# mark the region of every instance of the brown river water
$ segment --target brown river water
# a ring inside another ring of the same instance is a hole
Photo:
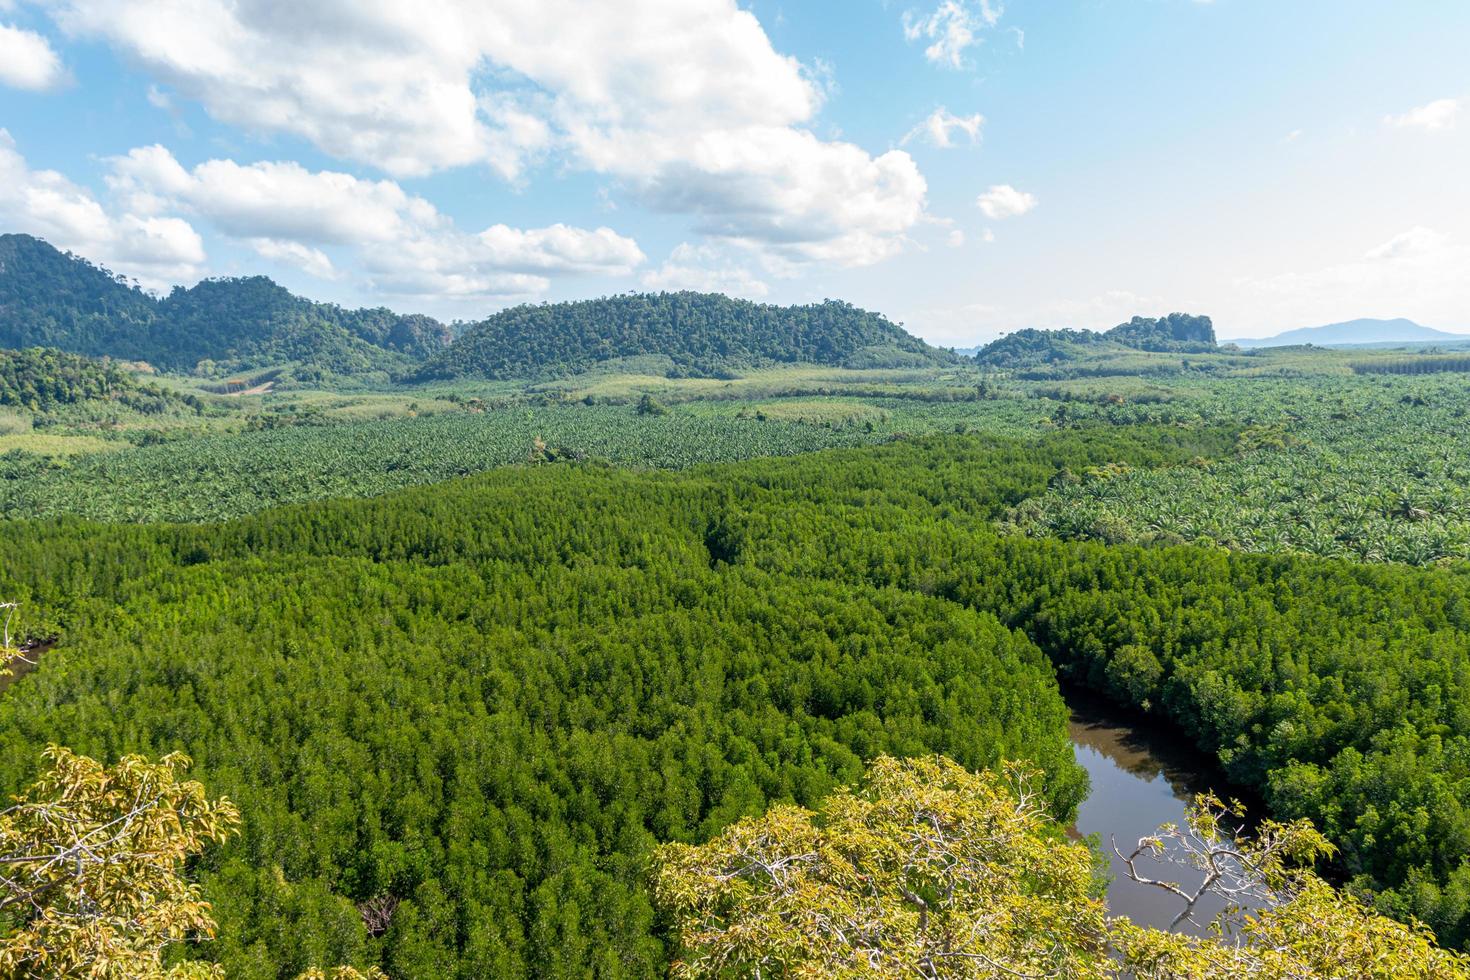
[[[1182,823],[1186,805],[1200,792],[1213,788],[1220,797],[1230,799],[1223,775],[1209,758],[1202,758],[1179,732],[1155,725],[1125,720],[1119,713],[1085,697],[1068,695],[1072,713],[1070,732],[1077,760],[1091,776],[1091,792],[1078,809],[1075,830],[1080,837],[1098,833],[1114,876],[1107,895],[1110,912],[1126,915],[1136,923],[1167,929],[1184,904],[1178,897],[1156,887],[1141,885],[1126,877],[1124,863],[1112,852],[1112,839],[1125,855],[1163,823]],[[1150,877],[1178,882],[1188,889],[1203,878],[1191,869],[1144,859],[1137,864],[1140,872]],[[1202,935],[1211,920],[1225,908],[1225,902],[1209,895],[1196,906],[1195,921],[1182,923],[1176,931]]]

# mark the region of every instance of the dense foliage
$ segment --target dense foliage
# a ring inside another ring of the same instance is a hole
[[[946,752],[971,769],[1003,757],[1031,758],[1052,774],[1045,793],[1062,815],[1081,793],[1049,664],[1135,709],[1168,717],[1283,817],[1311,816],[1343,850],[1340,871],[1389,912],[1421,916],[1450,944],[1465,944],[1470,904],[1470,578],[1461,572],[1235,554],[1191,547],[1149,549],[995,536],[989,522],[1064,470],[1122,462],[1148,467],[1196,453],[1205,434],[1183,428],[1059,432],[1038,442],[960,436],[675,473],[630,473],[590,466],[521,467],[387,497],[272,510],[231,524],[193,527],[102,527],[69,521],[6,526],[0,544],[11,558],[3,588],[60,623],[65,642],[0,700],[0,789],[24,784],[39,745],[62,736],[90,755],[188,750],[211,788],[230,795],[248,816],[243,835],[203,872],[223,936],[208,952],[249,976],[274,976],[329,962],[380,963],[397,975],[646,974],[665,958],[638,869],[654,841],[699,839],[775,800],[808,804],[853,775],[872,754]],[[387,896],[401,903],[382,938],[367,937],[357,905]]]
[[[448,329],[428,317],[399,315],[385,309],[347,310],[332,304],[320,304],[298,297],[261,275],[247,278],[206,280],[189,289],[176,289],[159,303],[159,342],[169,346],[159,351],[161,367],[192,369],[203,360],[215,360],[220,368],[232,370],[255,365],[302,361],[306,368],[300,375],[309,380],[309,370],[346,375],[403,369],[417,359],[440,349],[448,342]]]
[[[1381,358],[1373,361],[1356,363],[1352,369],[1359,373],[1374,374],[1429,374],[1445,372],[1463,373],[1470,372],[1470,354],[1441,354],[1428,353],[1415,357],[1393,358]]]
[[[234,833],[240,815],[228,800],[208,800],[201,784],[180,779],[190,760],[174,752],[155,763],[135,755],[124,758],[111,768],[55,745],[45,751],[49,768],[0,815],[0,977],[126,977],[141,980],[212,980],[218,972],[199,969],[163,970],[162,957],[169,945],[210,937],[215,926],[198,887],[183,877],[184,861]]]
[[[521,306],[500,312],[473,326],[418,373],[420,380],[468,376],[504,378],[573,373],[609,360],[654,354],[669,357],[678,370],[700,374],[715,374],[777,362],[797,362],[864,367],[940,363],[951,355],[929,347],[880,315],[837,301],[788,307],[754,303],[717,294],[679,293],[629,294],[578,302]]]
[[[870,766],[863,786],[843,789],[824,801],[819,812],[785,805],[735,824],[704,845],[668,844],[657,852],[657,896],[677,923],[680,946],[675,977],[883,978],[910,975],[928,980],[993,980],[1016,977],[1109,980],[1463,980],[1470,976],[1470,957],[1440,949],[1420,925],[1395,923],[1333,889],[1304,866],[1331,847],[1307,822],[1266,822],[1249,834],[1229,834],[1225,820],[1239,816],[1209,796],[1198,798],[1182,822],[1138,843],[1128,876],[1169,891],[1185,910],[1205,893],[1251,899],[1254,911],[1226,910],[1212,934],[1194,937],[1147,927],[1108,914],[1093,890],[1091,852],[1082,844],[1062,840],[1030,792],[1025,772],[970,773],[943,758],[878,761]],[[1206,872],[1197,893],[1139,872],[1136,860],[1143,854]]]
[[[1174,313],[1162,318],[1136,317],[1105,332],[1072,329],[1044,330],[1029,328],[1013,332],[979,349],[974,357],[981,363],[992,367],[1013,369],[1081,360],[1102,351],[1123,348],[1153,352],[1208,352],[1216,349],[1216,340],[1210,317]]]
[[[642,856],[656,840],[697,839],[773,800],[812,803],[878,753],[945,752],[973,767],[1016,756],[1046,767],[1054,812],[1067,814],[1082,792],[1050,666],[1031,643],[987,615],[911,591],[774,573],[743,564],[724,475],[631,474],[597,468],[544,466],[503,471],[402,496],[271,511],[238,523],[191,528],[10,525],[4,534],[11,591],[60,620],[66,641],[0,701],[0,788],[22,783],[33,765],[35,741],[62,731],[77,750],[103,756],[183,747],[197,759],[200,776],[249,814],[243,834],[203,876],[221,926],[214,953],[242,976],[288,975],[317,963],[381,961],[394,975],[514,975],[647,974],[663,957],[642,886]],[[1041,485],[1057,465],[1098,461],[1127,448],[1069,436],[1045,451],[1010,442],[948,446],[947,480],[967,476],[968,506],[989,515]],[[401,903],[384,938],[370,943],[355,905],[388,896]],[[797,476],[760,467],[739,476],[739,495],[759,503],[762,481]],[[1139,440],[1139,454],[1175,454]]]
[[[141,360],[167,370],[192,371],[225,372],[288,362],[302,363],[302,380],[321,380],[326,376],[402,370],[448,343],[448,328],[424,316],[401,316],[385,309],[351,310],[298,298],[264,277],[207,280],[189,289],[177,288],[161,301],[79,257],[63,254],[39,239],[15,234],[0,236],[0,347],[46,346],[83,354]]]
[[[1012,369],[1062,361],[1076,360],[1086,355],[1089,349],[1103,343],[1100,334],[1086,330],[1044,330],[1028,328],[1012,332],[979,349],[974,356],[981,363],[991,367]]]
[[[149,348],[157,302],[137,286],[77,256],[65,254],[29,235],[0,234],[0,348],[21,348],[43,346],[94,355],[141,356],[135,352]]]
[[[1159,424],[1196,424],[1202,419],[1231,417],[1248,424],[1233,452],[1166,469],[1112,468],[1062,474],[1047,494],[1016,509],[1011,519],[1026,532],[1114,542],[1209,543],[1246,551],[1305,553],[1364,561],[1424,564],[1470,558],[1470,462],[1465,446],[1470,397],[1463,384],[1443,378],[1350,379],[1292,383],[1215,382],[1209,387],[1212,406],[1169,400],[1144,409]],[[1065,405],[1065,419],[1087,420],[1097,409]]]
[[[1104,339],[1142,350],[1162,352],[1178,351],[1189,352],[1203,352],[1213,350],[1217,343],[1211,319],[1207,316],[1198,316],[1180,313],[1173,313],[1161,318],[1136,317],[1107,331],[1102,335]]]
[[[872,763],[860,788],[844,788],[822,802],[820,813],[788,805],[737,823],[706,844],[665,844],[657,854],[657,896],[678,923],[680,955],[671,974],[681,980],[766,975],[804,980],[914,976],[928,980],[987,980],[1004,976],[1100,979],[1111,974],[1105,905],[1094,890],[1094,857],[1085,845],[1064,841],[1028,787],[1028,775],[1019,771],[970,773],[946,758],[879,759]]]
[[[0,457],[0,514],[12,518],[73,514],[106,521],[203,521],[236,517],[283,503],[374,495],[528,461],[538,440],[547,451],[537,461],[596,459],[629,465],[682,468],[698,464],[874,443],[889,437],[855,428],[841,431],[784,421],[670,414],[663,416],[640,414],[634,406],[579,406],[443,414],[407,419],[361,421],[343,424],[298,424],[143,446],[67,462]]]
[[[0,406],[16,407],[35,412],[47,412],[62,406],[94,401],[112,402],[144,412],[157,412],[171,406],[199,406],[195,396],[182,396],[153,385],[140,383],[135,375],[115,364],[51,349],[32,348],[19,351],[0,350]]]

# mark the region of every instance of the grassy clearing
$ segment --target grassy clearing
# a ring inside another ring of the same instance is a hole
[[[109,452],[129,448],[129,443],[119,440],[109,440],[94,436],[27,432],[21,433],[7,432],[0,435],[0,454],[17,450],[41,456],[73,456]]]

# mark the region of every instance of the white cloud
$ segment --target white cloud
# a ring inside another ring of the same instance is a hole
[[[313,248],[294,241],[285,241],[267,238],[251,239],[250,244],[256,253],[267,259],[297,268],[317,278],[330,280],[337,278],[337,272],[329,257],[319,249]]]
[[[484,4],[470,0],[425,0],[419,3],[299,3],[286,0],[48,0],[56,20],[72,35],[103,38],[148,70],[177,97],[195,99],[218,119],[261,133],[285,132],[303,137],[335,157],[366,163],[395,176],[416,176],[452,167],[483,165],[518,184],[542,161],[609,176],[622,189],[660,209],[694,216],[704,233],[768,247],[783,260],[862,264],[893,254],[924,210],[926,185],[906,153],[894,151],[875,158],[853,144],[819,139],[808,130],[826,93],[819,65],[811,68],[775,51],[756,18],[733,0],[634,0],[597,4],[576,0]]]
[[[957,116],[949,112],[944,106],[940,106],[905,136],[901,143],[905,145],[917,138],[926,139],[930,144],[940,148],[949,148],[955,145],[953,133],[964,133],[971,145],[979,142],[985,117],[977,113],[969,116]]]
[[[966,241],[965,233],[959,229],[951,229],[947,236],[947,243],[950,247],[955,248],[963,247]]]
[[[875,158],[852,144],[824,142],[806,131],[783,128],[753,128],[739,132],[709,133],[685,150],[688,162],[658,168],[634,184],[639,200],[656,210],[696,215],[696,231],[767,252],[772,258],[786,263],[825,262],[847,266],[867,265],[893,255],[907,244],[906,233],[923,219],[927,186],[909,154],[894,150]]]
[[[1446,247],[1450,240],[1450,236],[1422,226],[1417,226],[1399,234],[1382,244],[1369,249],[1363,256],[1366,261],[1372,262],[1411,259],[1418,257],[1435,254]]]
[[[1447,98],[1437,100],[1415,108],[1401,115],[1385,117],[1385,123],[1398,128],[1413,128],[1429,131],[1445,130],[1453,127],[1461,107],[1460,100]]]
[[[42,91],[58,87],[66,78],[66,73],[58,56],[43,36],[16,27],[0,24],[0,84],[27,90]]]
[[[903,17],[903,30],[908,41],[929,41],[924,52],[927,59],[942,66],[957,69],[967,67],[966,52],[981,41],[978,33],[997,24],[1003,11],[988,0],[943,0],[934,10],[926,15],[907,10]]]
[[[1288,273],[1267,278],[1243,280],[1234,284],[1221,320],[1241,324],[1249,333],[1263,335],[1284,329],[1365,317],[1407,317],[1432,326],[1453,330],[1468,327],[1466,310],[1470,310],[1470,245],[1452,235],[1417,225],[1366,251],[1359,258],[1312,271]]]
[[[769,288],[765,282],[757,278],[748,267],[722,250],[708,245],[695,245],[681,242],[658,269],[651,270],[642,277],[642,284],[648,289],[673,291],[688,290],[707,292],[718,292],[749,298],[762,298],[768,294]]]
[[[460,230],[428,200],[408,193],[392,180],[366,180],[341,172],[311,171],[294,162],[261,162],[243,165],[231,160],[209,160],[187,171],[166,148],[154,144],[113,159],[109,186],[135,212],[149,214],[179,211],[201,217],[225,235],[243,241],[267,258],[293,264],[316,276],[330,277],[338,273],[320,246],[339,246],[355,250],[372,287],[387,292],[416,295],[523,296],[545,292],[551,274],[626,274],[645,260],[635,241],[604,227],[589,231],[560,224],[525,231],[498,223],[474,235]]]
[[[199,277],[206,258],[201,238],[189,223],[179,218],[131,212],[113,213],[96,200],[88,190],[78,186],[56,171],[30,169],[7,130],[0,128],[0,226],[42,237],[58,248],[76,252],[117,272],[133,276],[152,289]]]
[[[1036,207],[1039,201],[1034,195],[1021,191],[1010,185],[993,185],[977,198],[977,204],[985,215],[993,220],[997,220],[1024,215]]]

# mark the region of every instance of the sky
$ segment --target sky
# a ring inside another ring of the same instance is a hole
[[[1359,317],[1410,317],[1434,328],[1470,332],[1470,2],[1448,0],[522,0],[0,0],[0,231],[27,231],[161,292],[209,276],[266,274],[309,298],[473,320],[514,304],[663,289],[715,290],[766,302],[803,303],[836,297],[885,314],[933,343],[968,347],[1021,327],[1108,327],[1136,315],[1211,314],[1221,338],[1250,337]]]

